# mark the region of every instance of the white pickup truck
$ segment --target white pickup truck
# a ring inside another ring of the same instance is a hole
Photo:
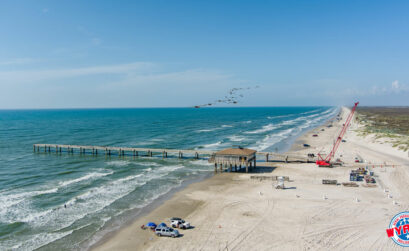
[[[171,226],[175,228],[185,229],[189,229],[190,227],[190,223],[183,220],[183,219],[175,217],[174,217],[170,219],[171,223]]]

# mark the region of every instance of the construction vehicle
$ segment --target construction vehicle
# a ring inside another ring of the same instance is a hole
[[[334,156],[340,143],[341,142],[344,135],[349,126],[350,122],[352,119],[354,113],[359,102],[356,102],[351,110],[351,111],[347,118],[345,123],[344,123],[340,133],[335,142],[330,153],[324,158],[319,154],[318,155],[318,159],[315,163],[320,167],[332,167],[331,160]]]

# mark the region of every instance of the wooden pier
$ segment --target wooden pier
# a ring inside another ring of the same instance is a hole
[[[49,144],[34,144],[33,147],[34,152],[51,152],[60,153],[65,152],[73,154],[75,153],[82,154],[87,154],[98,155],[102,154],[110,156],[112,155],[121,156],[145,156],[149,157],[161,155],[163,158],[167,158],[168,154],[176,156],[179,158],[187,157],[190,156],[197,159],[203,157],[212,155],[215,151],[197,150],[189,150],[167,149],[141,148],[122,147],[102,146],[71,145]]]
[[[171,149],[139,148],[125,147],[103,146],[70,145],[54,144],[34,144],[33,147],[34,152],[57,153],[65,152],[69,154],[73,154],[75,153],[83,155],[87,154],[91,155],[122,156],[131,156],[136,157],[140,156],[151,157],[155,156],[158,157],[167,158],[169,154],[174,157],[183,158],[192,158],[196,159],[203,158],[211,158],[218,151],[202,150],[191,150]],[[306,163],[315,162],[317,158],[308,157],[303,155],[291,154],[282,154],[270,152],[256,152],[257,159],[267,162],[283,162],[288,163],[293,162]]]

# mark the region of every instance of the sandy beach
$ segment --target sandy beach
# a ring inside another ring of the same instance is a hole
[[[360,250],[404,250],[388,238],[385,231],[392,217],[398,213],[409,209],[409,161],[407,152],[400,151],[388,144],[375,143],[370,137],[365,138],[358,136],[356,129],[360,126],[353,121],[335,157],[340,157],[345,164],[334,168],[318,168],[315,163],[295,163],[261,162],[254,173],[222,173],[200,182],[192,184],[175,194],[147,215],[141,217],[102,240],[90,249],[94,250]],[[328,153],[350,110],[343,108],[341,112],[343,120],[332,122],[333,127],[327,127],[329,122],[305,134],[296,140],[290,152],[299,154],[316,153],[320,151]],[[150,230],[143,230],[139,227],[149,221],[169,223],[169,218],[174,216],[181,217],[190,222],[193,228],[179,231],[183,236],[176,238],[157,237]],[[350,170],[367,166],[375,173],[377,187],[365,187],[363,182],[358,182],[360,187],[347,187],[340,185],[322,185],[322,179],[336,179],[339,183],[348,182]],[[274,184],[271,180],[261,181],[249,178],[256,175],[265,176],[289,176],[290,181],[285,183],[287,189],[281,190],[274,189]],[[362,159],[364,163],[355,164],[355,157]],[[304,143],[309,144],[310,148],[299,147]],[[311,136],[318,133],[318,137]]]

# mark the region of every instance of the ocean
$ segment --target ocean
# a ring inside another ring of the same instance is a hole
[[[213,174],[214,168],[204,159],[185,159],[153,157],[125,157],[98,155],[74,155],[50,153],[34,153],[32,145],[38,143],[137,147],[216,150],[234,146],[241,146],[258,150],[282,152],[288,150],[296,137],[336,115],[340,108],[335,107],[258,107],[256,108],[206,108],[202,109],[184,108],[87,109],[35,110],[0,110],[0,250],[61,250],[84,249],[95,243],[106,234],[134,218],[145,208],[184,184],[205,178]]]

